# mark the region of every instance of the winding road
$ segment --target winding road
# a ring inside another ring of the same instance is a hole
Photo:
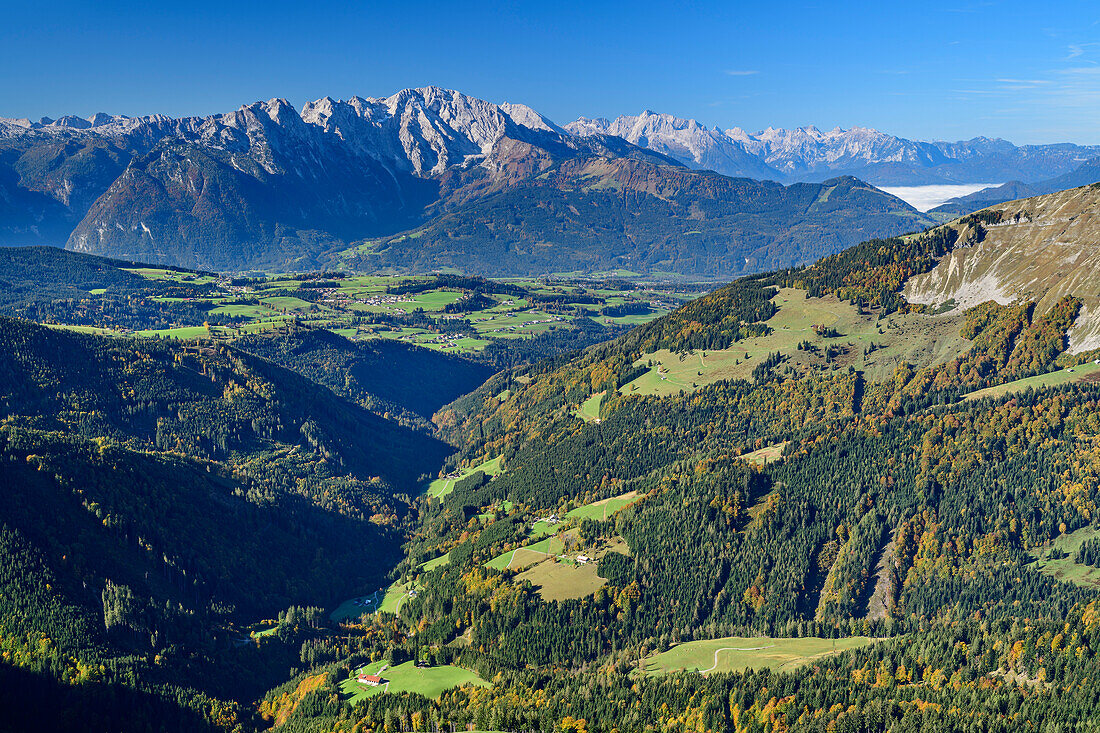
[[[776,645],[774,644],[764,646],[748,648],[722,647],[714,651],[714,664],[708,669],[699,671],[700,674],[706,674],[714,670],[718,665],[718,656],[721,651],[754,651],[772,648]]]

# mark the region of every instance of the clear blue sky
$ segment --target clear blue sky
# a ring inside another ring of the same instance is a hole
[[[608,117],[650,109],[698,119],[705,124],[758,130],[768,126],[869,126],[915,139],[958,139],[983,134],[1022,143],[1064,141],[1100,144],[1100,4],[1094,0],[907,2],[606,2],[381,2],[337,3],[323,0],[248,2],[0,1],[0,116],[36,118],[103,111],[136,115],[157,112],[176,116],[228,111],[253,101],[281,95],[296,105],[324,96],[385,96],[402,87],[435,84],[495,101],[523,101],[562,124],[582,115]]]

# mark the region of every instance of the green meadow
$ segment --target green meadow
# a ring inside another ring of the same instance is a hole
[[[1090,376],[1100,372],[1100,366],[1092,361],[1087,363],[990,387],[979,390],[966,395],[965,400],[975,400],[987,397],[1000,397],[1007,394],[1023,392],[1029,389],[1037,389],[1074,383],[1087,380]]]
[[[447,690],[466,685],[487,687],[491,684],[474,672],[460,667],[449,665],[419,668],[411,661],[392,667],[387,666],[385,662],[379,661],[366,665],[358,670],[350,677],[339,683],[339,688],[344,699],[353,705],[372,696],[386,692],[393,694],[406,692],[418,694],[434,699]],[[356,678],[359,674],[378,675],[389,682],[377,688],[359,684]]]
[[[452,491],[456,482],[480,470],[490,476],[497,476],[501,471],[501,463],[502,457],[499,456],[472,467],[463,469],[456,478],[441,478],[433,480],[427,487],[427,495],[434,498],[442,498]]]
[[[816,660],[873,643],[869,637],[851,637],[832,639],[814,637],[792,638],[752,637],[727,637],[718,639],[687,642],[644,660],[640,668],[646,675],[660,675],[683,671],[696,672],[730,672],[766,668],[778,671],[790,671]]]
[[[1036,569],[1058,580],[1093,589],[1100,588],[1100,568],[1082,564],[1075,562],[1074,557],[1084,542],[1100,535],[1100,528],[1088,526],[1055,538],[1052,542],[1031,551],[1032,556],[1036,558]],[[1067,557],[1056,559],[1050,559],[1051,548],[1066,553]]]

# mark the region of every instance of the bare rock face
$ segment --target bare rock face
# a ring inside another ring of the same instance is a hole
[[[1095,283],[1100,282],[1100,189],[1092,185],[998,205],[994,208],[1002,212],[1000,223],[984,226],[980,237],[969,231],[960,231],[961,243],[929,272],[909,278],[902,291],[908,301],[936,306],[954,301],[957,308],[963,309],[991,300],[1004,304],[1020,300],[1036,300],[1036,313],[1046,312],[1065,295],[1073,295],[1082,301],[1083,307],[1074,326],[1069,332],[1069,352],[1076,353],[1100,347],[1100,297]]]

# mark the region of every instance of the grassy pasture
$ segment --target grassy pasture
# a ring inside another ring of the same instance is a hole
[[[594,593],[608,581],[597,575],[597,563],[593,561],[584,565],[546,560],[516,576],[516,580],[525,580],[530,582],[537,588],[540,595],[544,600],[564,600],[581,598]]]
[[[435,498],[442,498],[452,491],[456,482],[463,479],[479,470],[490,476],[497,476],[501,471],[501,457],[499,456],[472,467],[463,469],[457,478],[441,478],[433,480],[429,485],[426,492],[428,496]]]
[[[430,571],[450,563],[450,557],[448,553],[441,556],[425,562],[420,565],[419,568],[424,571]]]
[[[741,459],[753,465],[760,466],[766,465],[779,459],[787,443],[785,440],[784,442],[762,448],[740,456]]]
[[[1057,537],[1049,544],[1031,551],[1032,556],[1037,559],[1036,568],[1041,572],[1059,580],[1088,588],[1100,588],[1100,568],[1077,563],[1072,559],[1085,541],[1100,535],[1100,528],[1089,526]],[[1060,559],[1049,559],[1048,554],[1053,547],[1068,553],[1068,557]]]
[[[296,297],[288,296],[274,296],[261,299],[261,303],[265,304],[277,309],[296,310],[307,310],[314,307],[314,304]]]
[[[614,540],[594,550],[591,549],[581,552],[594,559],[586,564],[579,564],[571,558],[565,560],[545,559],[516,576],[516,580],[525,580],[531,582],[544,600],[564,600],[581,598],[591,594],[608,582],[597,574],[598,560],[609,552],[618,552],[625,555],[630,553],[625,540],[616,537]]]
[[[42,324],[49,328],[60,330],[72,331],[78,333],[102,335],[110,335],[114,333],[112,330],[90,326],[61,324]]]
[[[528,539],[539,539],[539,541],[505,553],[485,563],[485,567],[501,570],[526,568],[541,561],[561,554],[564,549],[562,542],[557,535],[564,528],[562,523],[553,524],[539,521],[534,523],[528,534]],[[632,503],[638,498],[637,492],[632,491],[619,496],[598,501],[573,509],[564,516],[563,521],[572,519],[574,523],[586,518],[601,520],[605,520],[618,511]],[[565,536],[576,537],[577,528],[564,529]],[[621,548],[625,552],[625,544]]]
[[[499,570],[524,568],[561,553],[565,550],[562,541],[556,536],[550,536],[532,544],[507,552],[485,563],[485,567]]]
[[[576,414],[586,422],[599,422],[599,412],[605,392],[601,391],[585,400],[579,407]]]
[[[426,311],[438,311],[460,299],[464,293],[455,291],[441,290],[434,290],[415,294],[413,298],[413,302],[401,304],[406,310],[411,310],[417,308],[422,308]]]
[[[369,595],[352,598],[343,602],[330,614],[330,618],[336,622],[359,618],[364,614],[370,614],[381,611],[396,614],[410,590],[415,590],[415,585],[396,582],[385,589],[381,589]]]
[[[681,355],[664,350],[644,354],[636,363],[639,367],[651,361],[655,364],[649,371],[620,389],[623,394],[670,395],[722,380],[751,379],[753,370],[769,355],[777,351],[785,355],[789,365],[804,369],[813,366],[827,366],[822,353],[828,345],[844,350],[832,363],[838,367],[852,366],[866,372],[869,379],[882,379],[890,376],[898,360],[904,360],[921,367],[945,362],[969,349],[969,343],[958,334],[963,320],[959,312],[936,316],[921,314],[894,314],[880,320],[876,314],[860,313],[854,305],[834,297],[808,298],[803,290],[781,288],[773,300],[780,309],[767,323],[772,330],[767,336],[745,339],[724,350],[699,350]],[[814,325],[835,329],[841,335],[827,338],[815,332]],[[803,340],[812,344],[816,352],[799,351],[798,346]]]
[[[607,520],[611,515],[634,502],[639,497],[635,490],[621,495],[598,501],[576,508],[566,514],[567,519],[590,519]]]
[[[383,669],[385,662],[379,661],[367,665],[356,671],[354,675],[340,682],[339,688],[344,699],[353,705],[372,696],[385,692],[394,693],[408,692],[420,694],[433,699],[438,697],[447,690],[464,685],[487,687],[491,685],[472,671],[459,667],[448,665],[425,668],[419,668],[411,661],[396,666]],[[386,686],[370,687],[357,683],[356,676],[360,673],[379,675],[390,682]]]
[[[270,310],[257,305],[249,304],[234,304],[232,305],[225,305],[211,310],[210,313],[216,315],[224,315],[234,317],[259,318],[263,318],[270,315]]]
[[[849,637],[834,640],[814,637],[792,638],[748,637],[728,637],[716,639],[688,642],[644,660],[641,669],[644,674],[655,676],[683,671],[726,672],[767,668],[779,671],[791,671],[815,660],[872,643],[873,639],[866,637]]]
[[[1100,371],[1100,366],[1092,362],[1088,362],[1074,367],[1025,378],[999,385],[978,390],[967,395],[964,400],[975,400],[987,397],[999,397],[1012,393],[1023,392],[1030,388],[1038,389],[1083,381]]]
[[[767,321],[772,330],[769,335],[739,341],[728,349],[673,353],[666,349],[643,354],[636,366],[653,361],[653,368],[619,389],[622,394],[672,395],[721,380],[752,379],[752,370],[771,353],[779,351],[795,369],[808,369],[812,366],[828,366],[822,354],[829,345],[843,350],[832,363],[839,368],[850,366],[867,373],[868,380],[888,379],[899,359],[920,366],[945,362],[970,348],[969,341],[958,335],[963,316],[957,313],[935,316],[920,314],[896,314],[880,319],[876,314],[860,314],[855,306],[834,297],[810,298],[801,289],[783,288],[771,299],[780,310]],[[814,325],[835,329],[840,336],[826,337],[815,332]],[[809,341],[816,351],[810,352],[798,350],[801,341]]]
[[[634,502],[638,497],[637,492],[632,491],[618,496],[594,502],[574,509],[566,513],[563,519],[568,520],[595,519],[603,521],[607,519],[616,512]],[[561,528],[561,524],[551,524],[541,521],[533,523],[529,536],[531,538],[543,537],[549,535],[554,534]]]
[[[135,332],[135,335],[139,337],[153,337],[183,339],[206,338],[210,336],[210,332],[205,326],[194,326],[192,327],[181,327],[158,330],[147,330]]]

